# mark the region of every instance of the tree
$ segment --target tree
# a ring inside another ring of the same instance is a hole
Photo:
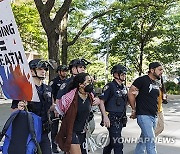
[[[111,36],[111,52],[110,50],[111,55],[120,55],[121,59],[125,63],[134,67],[136,71],[138,71],[140,76],[143,72],[143,62],[154,60],[159,60],[163,62],[167,61],[167,56],[169,61],[170,62],[178,58],[177,54],[179,50],[178,44],[179,40],[178,36],[179,34],[179,26],[174,26],[172,31],[172,25],[168,23],[172,22],[172,18],[167,17],[168,14],[170,14],[170,10],[177,5],[177,0],[154,1],[148,0],[125,0],[127,1],[116,3],[119,10],[115,11],[111,14],[111,32],[113,33]],[[107,28],[108,26],[105,19],[101,19],[102,24],[106,25],[103,30],[103,34],[107,34]],[[102,40],[102,44],[106,44],[106,40]],[[168,26],[170,31],[165,30]],[[174,41],[176,37],[177,41]],[[159,56],[153,56],[157,54]],[[165,58],[162,56],[166,55]],[[171,48],[174,50],[169,50]]]
[[[38,13],[37,9],[35,7],[32,2],[27,2],[29,3],[23,3],[19,4],[15,3],[12,4],[12,9],[14,13],[15,19],[18,26],[19,32],[21,36],[23,44],[25,51],[32,52],[32,51],[36,51],[42,55],[43,55],[44,58],[47,58],[47,54],[43,51],[47,51],[47,44],[45,32],[43,30]]]
[[[53,8],[56,9],[55,6],[55,0],[48,0],[44,1],[40,0],[34,0],[35,3],[39,13],[42,24],[43,27],[46,33],[48,41],[48,51],[49,59],[53,59],[57,61],[59,64],[59,54],[60,56],[59,49],[59,41],[60,43],[62,48],[61,55],[62,64],[67,64],[67,55],[68,47],[74,45],[77,40],[82,33],[93,20],[104,15],[110,11],[111,10],[107,10],[95,15],[87,20],[86,21],[84,25],[82,25],[80,29],[75,36],[71,41],[68,41],[67,28],[69,27],[67,26],[68,20],[68,16],[71,11],[73,11],[73,8],[71,8],[72,2],[72,0],[64,0],[64,1],[60,3],[60,7],[54,12],[52,12]],[[82,5],[82,1],[87,7],[87,4],[91,3],[95,4],[93,3],[99,4],[95,1],[92,1],[88,3],[84,3],[86,2],[85,0],[81,1],[75,1],[75,2]],[[55,73],[51,69],[50,72],[50,79],[54,78]],[[101,0],[100,2],[104,2],[105,1]]]

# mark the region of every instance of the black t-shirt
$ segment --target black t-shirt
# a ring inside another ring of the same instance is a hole
[[[85,101],[85,103],[80,96],[78,96],[78,108],[76,118],[74,124],[74,126],[73,131],[76,132],[82,132],[84,128],[85,124],[87,121],[88,120],[91,108],[90,100],[89,96]]]
[[[133,83],[133,85],[139,89],[139,93],[136,98],[136,114],[139,115],[150,115],[154,116],[157,115],[157,103],[158,103],[157,99],[159,95],[159,86],[158,82],[155,81],[150,79],[148,75],[147,75],[140,77],[136,79]]]

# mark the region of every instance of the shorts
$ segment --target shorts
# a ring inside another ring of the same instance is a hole
[[[84,142],[85,142],[86,133],[78,133],[80,132],[76,133],[78,132],[73,132],[72,137],[71,145],[72,144],[80,144],[80,145]]]

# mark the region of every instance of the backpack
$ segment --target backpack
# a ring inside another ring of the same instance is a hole
[[[39,145],[40,140],[41,142],[42,126],[42,122],[40,117],[35,114],[31,112],[19,110],[14,112],[13,112],[9,118],[6,122],[1,133],[0,134],[0,142],[5,135],[3,146],[0,147],[0,151],[1,150],[3,154],[12,154],[16,153],[21,154],[41,154],[41,151]]]

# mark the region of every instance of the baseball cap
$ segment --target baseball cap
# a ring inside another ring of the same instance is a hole
[[[162,65],[158,62],[153,62],[149,64],[149,70],[152,69],[156,68]]]

